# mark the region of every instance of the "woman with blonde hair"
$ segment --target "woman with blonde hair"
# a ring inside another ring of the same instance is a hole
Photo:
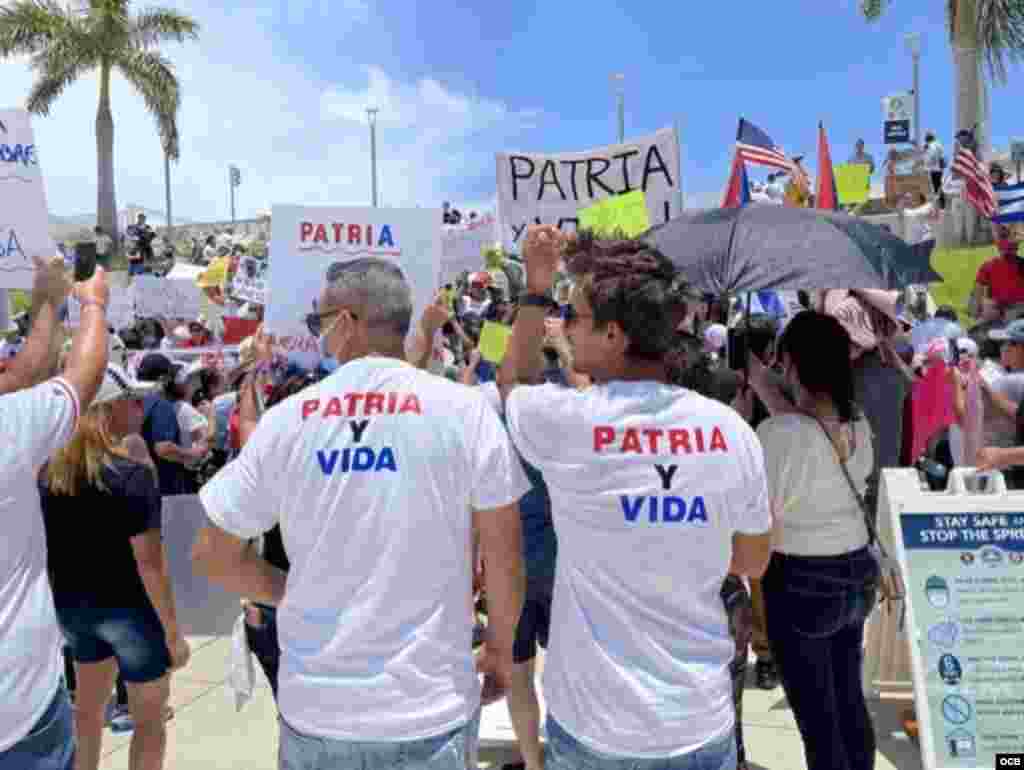
[[[135,727],[129,752],[132,770],[160,770],[166,749],[165,710],[169,695],[169,671],[186,665],[190,648],[178,630],[173,597],[161,540],[161,500],[155,474],[144,446],[136,436],[143,420],[142,399],[158,386],[136,382],[119,367],[109,363],[99,392],[69,443],[52,457],[40,478],[42,508],[47,532],[48,563],[58,619],[74,658],[77,683],[75,722],[78,744],[75,770],[96,770],[99,764],[105,708],[119,670],[126,684],[129,704]]]

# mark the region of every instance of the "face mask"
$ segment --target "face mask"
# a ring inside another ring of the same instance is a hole
[[[948,589],[932,589],[926,591],[926,597],[930,605],[936,608],[944,608],[950,604],[950,597]]]
[[[1010,256],[1017,256],[1018,242],[1016,241],[1005,239],[1000,239],[995,242],[1000,254]]]

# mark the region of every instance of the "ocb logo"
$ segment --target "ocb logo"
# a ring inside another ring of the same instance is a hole
[[[1012,754],[996,754],[995,761],[995,768],[1017,768],[1024,767],[1024,753],[1014,753]]]

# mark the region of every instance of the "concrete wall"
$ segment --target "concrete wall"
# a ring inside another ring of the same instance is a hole
[[[194,223],[175,225],[172,229],[175,242],[195,237],[201,239],[208,235],[221,232],[230,228],[236,236],[269,240],[270,234],[270,221],[268,217],[259,219],[239,220],[233,223],[229,221],[206,223]],[[156,227],[157,232],[162,235],[166,230],[165,226]]]

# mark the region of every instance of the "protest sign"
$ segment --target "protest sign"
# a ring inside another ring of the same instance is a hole
[[[480,354],[483,359],[495,364],[501,364],[507,351],[508,345],[513,329],[507,325],[488,321],[484,323],[480,334],[479,345]]]
[[[129,288],[111,285],[109,289],[109,297],[107,311],[107,317],[108,325],[119,331],[124,328],[131,327],[135,322],[134,292]],[[81,305],[73,296],[68,298],[68,313],[67,326],[74,329],[81,325]]]
[[[883,472],[881,515],[891,519],[895,548],[905,585],[916,709],[924,767],[928,770],[999,767],[995,755],[1024,748],[1024,653],[1021,648],[1024,625],[1024,498],[1016,493],[1007,493],[1001,476],[979,476],[967,469],[953,469],[947,492],[923,492],[916,470],[892,469]]]
[[[833,170],[840,203],[845,205],[863,203],[868,199],[870,191],[870,167],[863,164],[841,164],[834,166]]]
[[[883,98],[883,134],[885,144],[910,143],[913,132],[913,95],[909,92],[899,92]]]
[[[268,271],[269,302],[265,316],[267,331],[274,336],[277,350],[308,366],[316,362],[318,349],[317,340],[310,335],[304,323],[304,317],[315,310],[315,304],[326,285],[326,273],[332,265],[362,258],[376,258],[391,262],[401,269],[412,291],[414,327],[424,309],[433,299],[438,286],[441,248],[440,211],[432,209],[408,209],[353,207],[348,208],[278,205],[273,207],[272,255]]]
[[[511,251],[516,251],[527,226],[534,224],[554,224],[566,231],[576,231],[578,224],[578,212],[604,199],[639,189],[645,193],[650,224],[660,224],[680,214],[679,147],[675,129],[663,129],[653,134],[620,144],[579,152],[555,154],[525,153],[499,153],[496,160],[501,242]]]
[[[193,280],[164,278],[146,275],[135,276],[132,286],[135,296],[136,315],[141,318],[195,319],[200,315],[203,303],[202,292]]]
[[[650,223],[645,194],[642,190],[636,190],[603,200],[579,212],[579,227],[593,230],[597,236],[607,237],[620,232],[627,237],[636,237],[650,229]]]
[[[0,288],[31,289],[34,275],[33,256],[49,257],[55,254],[55,245],[49,234],[49,219],[39,158],[40,154],[34,140],[29,114],[22,110],[1,110],[0,115]]]
[[[241,258],[232,283],[231,293],[235,298],[256,304],[266,305],[266,283],[268,262],[251,256],[246,256]]]
[[[452,226],[443,226],[441,238],[442,247],[440,269],[440,279],[445,282],[455,280],[462,272],[474,272],[480,270],[484,264],[483,252],[485,248],[493,247],[499,240],[496,216],[488,214],[482,218],[467,224]]]

